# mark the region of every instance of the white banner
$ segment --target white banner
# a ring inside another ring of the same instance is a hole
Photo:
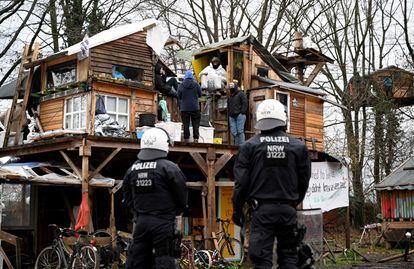
[[[303,209],[312,209],[321,208],[323,212],[326,212],[336,208],[345,207],[349,206],[349,194],[348,173],[348,169],[342,163],[326,162],[312,162],[312,173],[307,193],[303,202]]]

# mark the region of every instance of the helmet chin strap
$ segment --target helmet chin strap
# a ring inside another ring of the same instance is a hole
[[[170,136],[166,130],[162,128],[158,127],[152,127],[155,128],[159,129],[163,131],[164,131],[164,132],[167,136],[167,141],[170,146],[174,146],[174,142],[170,137]]]

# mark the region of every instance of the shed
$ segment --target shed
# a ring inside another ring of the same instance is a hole
[[[375,187],[381,200],[381,211],[384,222],[383,228],[387,241],[399,241],[407,229],[414,229],[414,222],[412,221],[414,218],[414,156],[408,159],[380,182],[381,183],[375,185]]]

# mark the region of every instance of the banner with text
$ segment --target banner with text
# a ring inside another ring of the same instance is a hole
[[[312,209],[321,208],[323,212],[326,212],[336,208],[345,207],[349,206],[349,195],[348,172],[348,168],[340,163],[326,162],[312,162],[312,173],[307,193],[303,202],[303,209]]]

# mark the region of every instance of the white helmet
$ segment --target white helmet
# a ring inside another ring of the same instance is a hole
[[[259,104],[256,113],[257,122],[255,128],[259,130],[269,130],[281,126],[285,126],[287,118],[284,105],[277,100],[273,99],[267,99]]]
[[[147,160],[152,160],[160,158],[166,158],[169,150],[170,139],[168,133],[164,130],[160,128],[155,127],[145,131],[141,138],[141,143],[140,141],[141,149],[138,155],[138,159],[146,161]]]

